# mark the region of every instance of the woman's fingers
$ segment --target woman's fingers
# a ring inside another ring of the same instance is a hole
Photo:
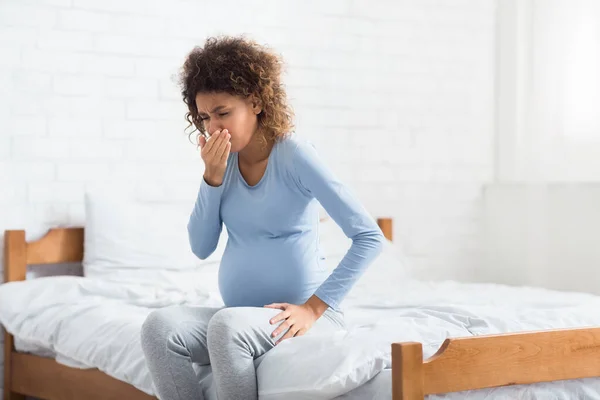
[[[201,149],[206,145],[206,137],[205,139],[204,135],[200,135],[198,140],[198,144]]]
[[[283,311],[271,319],[269,323],[274,324],[280,321],[287,319],[292,314],[288,311]]]
[[[226,150],[228,142],[229,144],[230,135],[226,129],[221,132],[220,137],[220,141],[218,145],[218,147],[215,151],[215,157],[220,160],[223,158],[223,154]]]
[[[287,303],[272,303],[268,305],[265,305],[265,307],[269,308],[273,308],[285,310],[289,304]]]
[[[300,329],[300,331],[299,329],[295,335],[295,337],[301,336],[305,334],[308,331],[305,329]]]
[[[212,152],[214,148],[218,145],[220,136],[221,136],[221,132],[222,131],[218,130],[211,134],[206,146],[206,152],[208,153]]]
[[[222,131],[215,131],[205,143],[202,149],[202,159],[209,165],[215,165],[223,164],[226,160],[228,156],[228,149],[230,149],[229,138],[230,136],[226,129]]]
[[[286,333],[286,334],[275,343],[276,346],[284,340],[294,337],[299,330],[295,329],[293,325]]]
[[[230,153],[231,146],[231,142],[227,142],[226,147],[221,157],[221,162],[225,162],[227,159]]]
[[[293,323],[288,320],[286,320],[278,326],[271,334],[271,337],[276,337],[282,333],[287,329],[292,327],[293,325]]]

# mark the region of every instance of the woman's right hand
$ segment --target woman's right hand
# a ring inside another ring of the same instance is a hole
[[[220,131],[218,130],[213,133],[207,141],[204,136],[200,136],[199,143],[201,150],[201,157],[205,164],[204,179],[210,186],[220,186],[223,182],[231,146],[230,139],[230,135],[226,129]]]

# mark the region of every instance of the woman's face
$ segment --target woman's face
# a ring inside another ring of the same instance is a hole
[[[212,92],[210,93],[198,93],[195,98],[196,102],[197,110],[207,133],[211,135],[218,130],[227,129],[231,136],[231,152],[239,152],[249,143],[257,129],[258,125],[258,115],[262,110],[248,98],[248,99],[222,92]]]

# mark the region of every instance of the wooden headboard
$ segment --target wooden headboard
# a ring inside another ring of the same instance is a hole
[[[4,282],[25,280],[27,265],[40,265],[82,262],[83,257],[84,229],[80,227],[50,229],[47,234],[40,239],[29,243],[25,239],[25,230],[6,230],[4,238],[5,243],[4,252]],[[392,240],[392,218],[378,218],[377,222],[384,235],[388,240]]]

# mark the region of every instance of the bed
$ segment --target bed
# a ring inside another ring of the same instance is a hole
[[[263,372],[270,369],[270,374],[258,373],[260,398],[312,399],[333,398],[352,400],[365,398],[403,400],[430,399],[476,399],[529,398],[600,399],[600,356],[600,312],[600,298],[588,294],[551,291],[537,288],[514,288],[502,285],[419,282],[408,279],[404,282],[387,280],[370,281],[368,276],[366,282],[349,300],[348,318],[356,329],[336,342],[304,337],[273,351],[273,357],[265,357],[259,367]],[[23,294],[27,266],[82,262],[83,255],[84,228],[57,228],[49,231],[43,238],[27,243],[24,230],[5,230],[4,280],[13,283],[4,291],[3,316],[12,311],[14,317],[6,329],[14,332],[25,326],[54,342],[52,348],[32,341],[21,343],[6,331],[4,346],[4,400],[23,400],[27,395],[43,399],[123,399],[146,400],[155,398],[147,374],[139,374],[143,367],[139,352],[133,354],[134,343],[114,349],[115,343],[89,342],[91,337],[102,337],[105,326],[98,322],[110,315],[122,315],[120,331],[111,330],[109,336],[136,337],[136,328],[150,309],[174,302],[172,297],[139,295],[135,290],[103,286],[80,277],[56,277],[33,280],[26,289],[34,294],[27,303],[5,301]],[[301,362],[306,362],[306,389],[296,395],[282,392],[276,387],[265,387],[278,380],[274,373],[291,374],[277,361],[302,348],[314,349]],[[332,371],[354,366],[353,362],[362,361],[360,379],[345,379],[344,386],[324,376],[311,377],[309,367],[316,362],[326,364],[330,362]],[[83,363],[65,350],[72,347],[98,356],[112,350],[112,368]],[[382,217],[378,223],[387,239],[392,240],[392,220]],[[86,340],[73,336],[68,324],[76,322],[78,327],[90,333]],[[57,321],[55,311],[72,306],[71,319]],[[199,371],[198,376],[210,388],[209,371]],[[137,367],[120,375],[119,368],[131,364]],[[364,295],[378,281],[378,291]],[[309,388],[312,378],[321,383]],[[40,314],[46,318],[31,324]],[[396,292],[402,296],[389,297]],[[366,338],[375,338],[367,344]]]

